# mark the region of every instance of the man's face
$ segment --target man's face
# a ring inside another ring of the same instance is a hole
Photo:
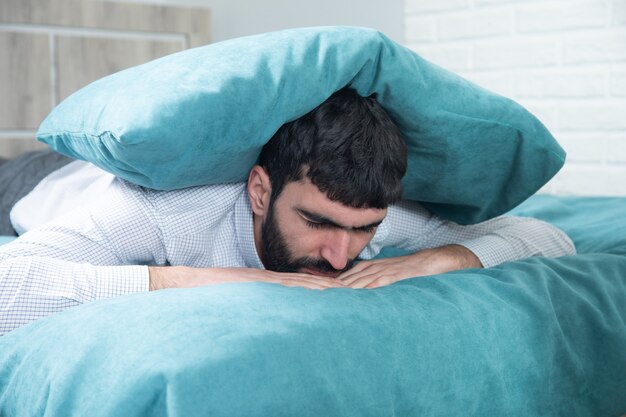
[[[262,225],[262,242],[265,264],[268,269],[283,272],[302,272],[335,277],[352,266],[356,257],[373,237],[377,227],[386,215],[386,209],[353,208],[331,200],[307,179],[288,183],[275,201],[270,205]]]

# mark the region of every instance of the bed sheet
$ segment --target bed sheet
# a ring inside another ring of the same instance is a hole
[[[322,292],[262,283],[224,285],[186,290],[167,290],[94,302],[28,325],[0,338],[0,415],[93,416],[296,416],[441,416],[446,415],[497,416],[620,416],[626,411],[626,198],[576,198],[537,196],[515,210],[516,214],[532,215],[555,223],[571,234],[580,254],[556,259],[532,258],[484,270],[468,270],[408,280],[373,290],[330,289]]]

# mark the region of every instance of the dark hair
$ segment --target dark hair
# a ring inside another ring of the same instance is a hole
[[[373,96],[361,98],[354,89],[344,88],[335,93],[319,106],[305,115],[282,126],[262,149],[259,164],[267,170],[272,186],[272,200],[276,199],[288,182],[301,180],[305,174],[329,199],[356,208],[384,208],[401,198],[402,190],[400,181],[406,170],[406,143],[399,129]]]

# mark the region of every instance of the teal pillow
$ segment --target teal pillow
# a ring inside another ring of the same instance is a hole
[[[412,279],[374,290],[329,289],[323,292],[261,283],[233,284],[132,295],[90,303],[33,323],[0,337],[0,416],[93,417],[133,417],[156,416],[187,417],[292,416],[305,417],[456,416],[618,416],[626,411],[626,326],[626,256],[611,254],[585,254],[561,259],[535,258],[485,270],[469,270],[432,277]]]
[[[487,91],[429,62],[375,30],[349,27],[324,27],[288,30],[236,39],[181,52],[117,73],[92,83],[63,101],[43,122],[37,138],[65,155],[90,161],[104,169],[137,184],[158,189],[171,189],[215,183],[244,181],[263,146],[282,124],[297,118],[313,109],[338,89],[350,84],[363,96],[378,93],[378,100],[395,120],[406,137],[409,149],[409,170],[404,180],[405,198],[421,201],[434,212],[461,223],[473,223],[501,214],[515,206],[534,193],[554,175],[564,163],[564,152],[538,120],[515,102]]]
[[[0,416],[94,417],[297,416],[359,417],[400,416],[618,416],[626,413],[626,308],[626,244],[626,198],[532,197],[518,211],[554,221],[572,235],[581,254],[555,259],[533,258],[483,270],[470,270],[407,280],[373,290],[334,289],[319,291],[261,283],[233,284],[139,294],[93,302],[35,322],[0,337]]]

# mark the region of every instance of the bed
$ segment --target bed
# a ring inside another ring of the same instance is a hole
[[[533,216],[557,224],[573,238],[579,254],[556,259],[532,258],[485,270],[471,270],[403,281],[375,290],[336,289],[319,292],[268,284],[233,284],[187,290],[169,290],[94,302],[30,324],[0,338],[0,415],[94,416],[242,416],[384,416],[464,415],[587,416],[620,416],[626,412],[626,198],[557,197],[538,194],[514,210],[515,214]]]
[[[506,194],[516,202],[513,214],[537,217],[563,228],[575,242],[579,254],[556,259],[532,258],[482,270],[471,270],[407,280],[373,290],[332,289],[320,292],[268,284],[232,284],[186,290],[166,290],[92,302],[26,325],[0,338],[0,416],[368,416],[510,415],[541,416],[621,416],[626,412],[626,198],[561,197],[536,195],[525,201],[531,189],[552,175],[564,163],[558,148],[540,149],[552,160],[550,169],[540,162],[520,173],[509,171],[499,176],[518,179],[519,194]],[[70,61],[72,48],[100,49],[105,57],[138,56],[136,47],[153,52],[146,59],[207,42],[206,11],[182,8],[93,2],[16,0],[3,3],[1,39],[16,35],[54,55],[44,73],[56,75],[44,90],[31,92],[46,103],[23,112],[33,116],[0,132],[3,143],[12,143],[3,156],[11,157],[32,148],[31,137],[51,105],[103,73],[81,67],[79,84],[64,84],[62,77],[77,63]],[[494,203],[489,211],[475,210],[470,217],[462,217],[473,200],[460,211],[449,210],[455,205],[433,204],[432,209],[467,222],[491,215],[505,207]],[[233,170],[231,160],[254,159],[255,153],[246,148],[242,155],[228,159],[217,171]],[[126,46],[102,46],[107,34],[116,39],[132,37]],[[121,176],[140,164],[133,160],[120,167]],[[131,24],[157,21],[162,25],[137,28]],[[150,173],[134,172],[138,180],[154,180]],[[68,13],[51,13],[47,7],[66,8]],[[134,19],[127,16],[151,14],[154,19]],[[104,164],[120,162],[125,150]],[[397,255],[395,248],[387,248],[381,256]],[[195,154],[203,152],[200,147],[184,146]],[[469,130],[466,117],[457,131]],[[22,120],[11,112],[3,120]],[[542,133],[541,127],[533,124],[529,131]],[[11,91],[25,91],[27,81]],[[15,236],[0,237],[8,245]],[[467,177],[470,183],[479,183],[479,177]],[[21,66],[33,64],[27,55]],[[126,62],[112,71],[137,63]],[[110,16],[96,24],[97,16]],[[150,166],[162,167],[151,158]],[[260,111],[263,124],[269,119]],[[67,144],[66,153],[76,152]]]

